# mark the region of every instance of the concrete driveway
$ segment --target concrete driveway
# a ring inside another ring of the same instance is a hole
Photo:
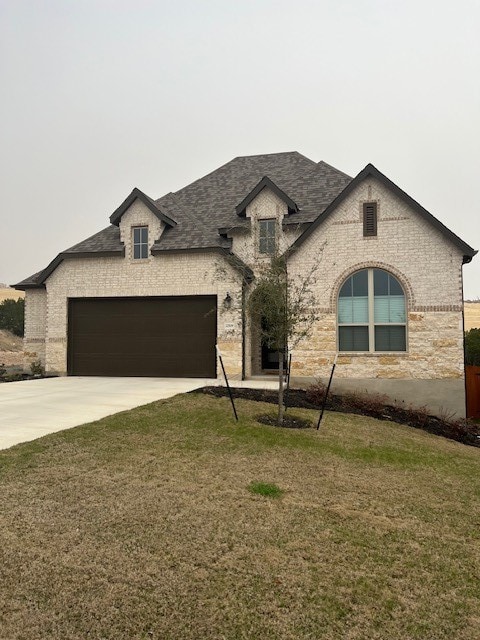
[[[97,420],[106,416],[158,400],[206,386],[222,385],[224,381],[215,379],[134,378],[78,377],[60,377],[0,384],[0,449],[5,449],[19,443],[29,441],[54,432]],[[231,385],[255,388],[276,388],[277,384],[275,380],[231,381]]]
[[[0,384],[0,450],[19,443],[32,440],[47,434],[96,420],[109,415],[204,386],[218,384],[217,380],[157,378],[115,378],[81,377],[61,377]]]

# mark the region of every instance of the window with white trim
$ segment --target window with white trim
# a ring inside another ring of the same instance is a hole
[[[135,260],[144,259],[148,258],[148,226],[141,226],[132,228],[133,252],[133,257]]]
[[[275,254],[276,246],[276,227],[277,223],[276,219],[263,219],[258,221],[259,239],[258,249],[260,254],[272,255]]]
[[[341,287],[338,299],[338,351],[356,352],[406,352],[406,312],[405,295],[402,287],[397,279],[387,271],[372,268],[359,271],[350,276]]]

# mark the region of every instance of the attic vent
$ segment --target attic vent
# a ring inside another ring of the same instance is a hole
[[[363,236],[377,236],[377,202],[371,202],[369,203],[363,203]]]

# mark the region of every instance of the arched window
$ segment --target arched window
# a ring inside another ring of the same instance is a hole
[[[339,351],[384,352],[406,351],[406,314],[405,295],[401,285],[396,278],[386,271],[379,269],[365,269],[355,273],[346,280],[340,289],[338,301],[338,345]]]

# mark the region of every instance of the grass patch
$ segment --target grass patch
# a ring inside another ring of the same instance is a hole
[[[102,638],[108,640],[278,639],[471,640],[478,637],[480,586],[480,450],[407,427],[360,416],[328,412],[320,433],[313,429],[283,429],[257,424],[258,411],[268,412],[268,405],[238,399],[239,424],[233,422],[229,400],[192,393],[161,401],[0,452],[0,635],[11,640]],[[263,478],[283,494],[281,499],[254,499],[246,488],[253,478]],[[319,412],[297,409],[299,417],[314,421]]]
[[[278,498],[282,496],[284,492],[276,484],[260,482],[253,482],[248,486],[248,490],[252,493],[267,497]]]

